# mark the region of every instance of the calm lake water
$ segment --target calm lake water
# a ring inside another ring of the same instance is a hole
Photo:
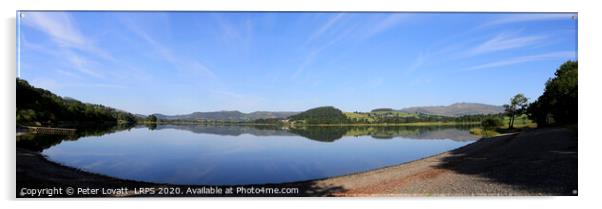
[[[468,127],[339,127],[294,129],[288,130],[277,127],[223,126],[189,126],[161,125],[157,127],[137,127],[105,134],[101,133],[67,139],[38,139],[37,145],[50,160],[87,171],[119,178],[159,183],[213,185],[278,183],[338,176],[393,165],[418,159],[456,148],[472,142],[477,138],[468,133]],[[30,143],[28,139],[17,144]]]

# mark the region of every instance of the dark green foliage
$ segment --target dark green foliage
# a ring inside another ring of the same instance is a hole
[[[501,120],[501,118],[504,116],[500,113],[498,114],[486,114],[472,115],[468,115],[457,117],[454,118],[454,121],[457,122],[461,123],[464,122],[468,123],[473,122],[481,122],[489,118],[497,118]]]
[[[350,121],[351,123],[362,124],[380,124],[385,123],[390,124],[413,123],[434,122],[449,123],[447,122],[464,123],[471,123],[480,122],[485,119],[489,117],[501,117],[501,114],[475,115],[467,115],[456,117],[436,115],[422,114],[413,115],[407,116],[400,116],[393,114],[371,114],[369,115],[375,119],[371,122],[366,119],[355,119]]]
[[[157,128],[157,123],[148,123],[144,124],[149,130],[156,130]]]
[[[149,115],[148,117],[147,115],[146,122],[154,123],[157,123],[158,121],[157,117],[154,115]]]
[[[484,130],[493,130],[502,125],[503,122],[502,121],[500,118],[492,117],[486,119],[481,122],[481,126],[482,126]]]
[[[343,137],[349,129],[349,127],[341,126],[335,126],[331,127],[308,127],[296,128],[292,128],[288,130],[289,132],[303,136],[310,139],[319,141],[324,142],[331,142],[339,139]]]
[[[555,77],[548,80],[545,85],[545,89],[543,95],[539,97],[536,101],[529,105],[527,111],[531,119],[537,122],[538,126],[560,125],[567,124],[577,124],[578,106],[578,63],[574,61],[567,61],[559,67],[555,73]]]
[[[266,118],[264,119],[257,119],[253,122],[255,123],[262,124],[273,124],[277,125],[279,124],[283,124],[282,120],[284,119],[274,118]]]
[[[92,136],[101,136],[106,134],[118,132],[124,130],[129,130],[135,126],[132,124],[99,124],[92,126],[87,126],[79,127],[75,133],[69,135],[53,134],[26,134],[18,136],[17,137],[16,147],[23,148],[30,150],[40,152],[48,148],[58,144],[64,141],[75,141],[83,137]]]
[[[325,106],[327,107],[322,107],[314,108],[298,114],[288,117],[292,120],[297,121],[303,121],[309,124],[334,124],[349,123],[349,121],[345,114],[340,110],[336,108],[329,106]]]
[[[379,108],[371,110],[371,112],[388,112],[395,111],[391,108]]]
[[[17,98],[16,105],[16,120],[18,125],[34,125],[57,126],[66,126],[70,127],[79,126],[84,124],[101,123],[135,123],[136,119],[132,114],[101,105],[84,103],[73,99],[60,97],[49,91],[29,85],[27,81],[17,78],[16,91]]]

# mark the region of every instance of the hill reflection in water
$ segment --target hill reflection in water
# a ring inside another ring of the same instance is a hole
[[[342,138],[345,136],[370,136],[375,139],[411,138],[414,139],[448,139],[456,141],[469,141],[479,139],[467,131],[474,126],[315,126],[293,127],[287,127],[263,125],[245,126],[223,125],[224,126],[208,125],[158,125],[155,129],[174,129],[190,131],[194,133],[211,134],[230,136],[238,136],[244,134],[248,134],[256,136],[290,136],[295,135],[302,136],[308,139],[326,142],[331,142]]]

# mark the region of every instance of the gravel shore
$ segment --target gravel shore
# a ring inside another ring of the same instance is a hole
[[[314,182],[319,187],[336,187],[341,189],[330,194],[336,196],[500,196],[517,195],[521,196],[544,195],[577,195],[577,134],[569,129],[559,128],[529,130],[516,134],[512,134],[483,139],[458,149],[423,159],[399,165],[367,172],[321,180]]]

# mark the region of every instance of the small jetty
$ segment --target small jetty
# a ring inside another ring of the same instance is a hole
[[[76,131],[76,129],[64,128],[60,128],[42,127],[22,126],[20,128],[25,130],[27,132],[37,134],[44,134],[63,135],[67,135],[74,134]]]

